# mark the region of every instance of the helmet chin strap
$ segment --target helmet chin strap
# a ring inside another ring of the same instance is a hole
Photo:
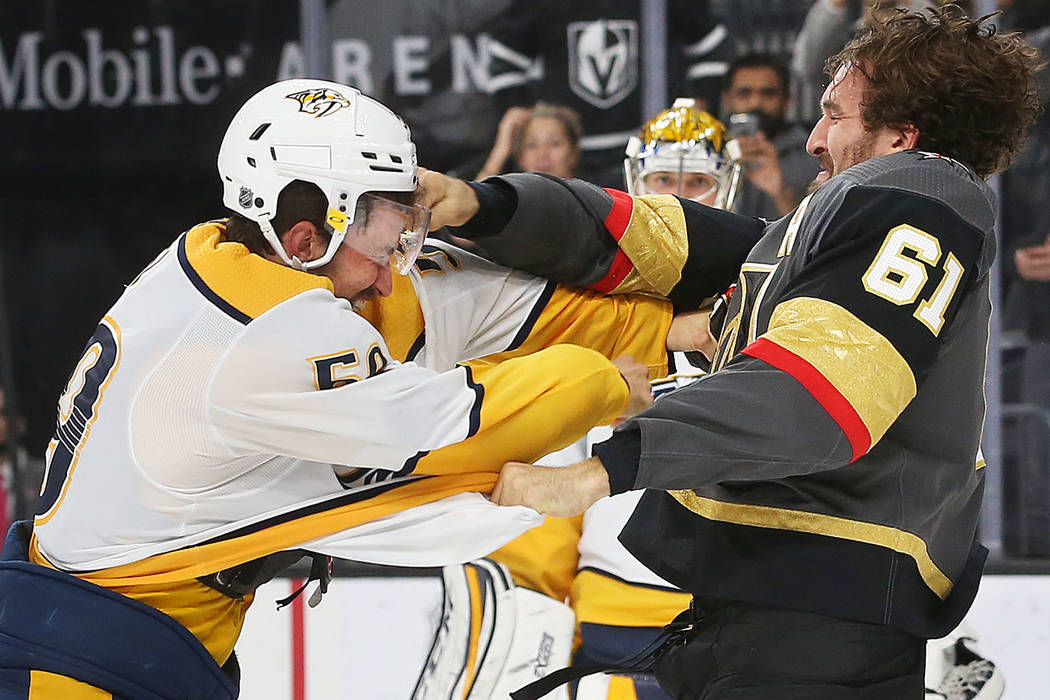
[[[264,217],[257,222],[266,239],[279,257],[289,266],[294,269],[300,271],[306,271],[307,269],[303,261],[296,256],[289,256],[281,244],[279,239],[269,220]]]

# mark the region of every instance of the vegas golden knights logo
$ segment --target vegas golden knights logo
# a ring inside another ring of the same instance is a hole
[[[316,119],[335,112],[344,107],[350,107],[350,101],[338,92],[327,88],[317,88],[294,93],[285,97],[299,101],[299,111],[309,114],[313,114]]]
[[[637,87],[639,58],[638,45],[638,22],[631,20],[601,20],[574,22],[568,25],[569,86],[576,95],[600,109],[607,109],[624,100]]]

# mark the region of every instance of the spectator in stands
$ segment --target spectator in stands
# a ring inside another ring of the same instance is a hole
[[[540,102],[531,108],[513,107],[507,110],[500,122],[495,143],[485,163],[476,176],[477,180],[515,170],[543,172],[564,178],[575,177],[580,155],[580,141],[583,131],[581,119],[577,113],[569,107]]]
[[[731,136],[740,142],[744,175],[737,209],[740,213],[772,219],[779,218],[794,208],[819,170],[818,162],[806,152],[807,131],[786,120],[790,98],[788,69],[782,62],[768,54],[755,53],[742,56],[731,64],[722,95],[722,112]],[[742,132],[734,129],[734,115],[751,114],[757,116],[757,130]]]

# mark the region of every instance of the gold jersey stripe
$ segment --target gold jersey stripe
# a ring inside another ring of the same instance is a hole
[[[634,208],[627,227],[619,241],[619,245],[634,265],[634,270],[614,289],[616,293],[634,292],[651,293],[665,297],[679,281],[689,252],[684,213],[678,199],[671,195],[648,195],[634,198]]]
[[[764,528],[816,534],[881,546],[909,556],[915,560],[919,573],[928,587],[942,600],[948,596],[954,584],[933,561],[924,542],[919,536],[896,528],[817,513],[780,508],[730,503],[703,497],[690,490],[678,490],[668,492],[687,509],[710,520]]]
[[[591,570],[585,570],[578,573],[572,585],[571,600],[579,622],[626,627],[658,627],[668,624],[678,614],[690,606],[691,595],[683,592],[663,590],[630,584]]]
[[[798,297],[779,304],[773,312],[765,338],[807,361],[849,402],[867,428],[874,446],[913,398],[917,390],[915,379],[907,362],[887,339],[840,305],[818,298]]]
[[[313,289],[334,290],[333,283],[324,276],[298,271],[279,263],[272,262],[252,253],[242,244],[223,240],[225,226],[220,223],[209,222],[195,227],[186,233],[185,244],[186,259],[205,285],[221,299],[250,318],[255,318],[275,306],[303,292]]]
[[[793,252],[798,232],[801,227],[802,222],[813,194],[809,194],[798,204],[786,230],[777,254],[778,258],[791,255]]]
[[[614,294],[634,293],[645,294],[653,293],[650,285],[646,279],[642,277],[637,268],[632,267],[630,271],[619,284],[614,287],[609,293]]]
[[[309,540],[353,527],[415,506],[433,502],[463,492],[492,492],[498,473],[463,473],[410,481],[388,491],[364,500],[277,524],[237,537],[156,555],[136,562],[90,572],[79,572],[74,575],[95,584],[108,588],[124,585],[151,585],[178,582],[199,577],[279,551],[294,548]]]

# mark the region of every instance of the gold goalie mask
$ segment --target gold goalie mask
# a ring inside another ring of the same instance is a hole
[[[624,163],[627,190],[633,195],[656,194],[672,194],[723,209],[732,210],[736,200],[740,176],[737,143],[727,141],[725,128],[719,120],[696,107],[694,99],[678,98],[672,106],[644,125],[639,136],[630,138]]]

